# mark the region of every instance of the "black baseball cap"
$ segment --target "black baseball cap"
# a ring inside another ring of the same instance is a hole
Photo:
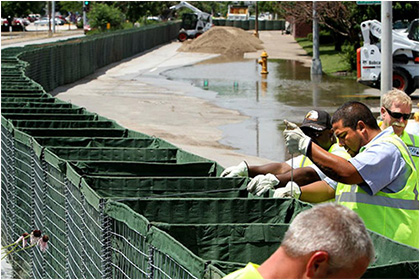
[[[300,128],[309,128],[313,129],[317,131],[321,131],[327,129],[331,129],[332,127],[331,118],[329,114],[325,111],[315,110],[310,110],[306,115],[304,119]]]

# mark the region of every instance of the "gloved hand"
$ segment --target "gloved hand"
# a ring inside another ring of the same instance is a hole
[[[223,177],[248,177],[248,166],[246,162],[244,161],[239,164],[240,165],[234,166],[232,166],[227,168],[222,172],[220,176]]]
[[[247,188],[248,192],[249,192],[255,195],[260,196],[266,192],[270,189],[274,190],[274,186],[278,185],[280,182],[275,175],[269,173],[265,175],[258,175],[255,177],[248,183]]]
[[[285,187],[276,189],[273,195],[274,198],[292,198],[299,199],[301,195],[301,190],[299,186],[295,182],[291,181],[289,181],[286,185]]]
[[[304,134],[302,130],[295,124],[287,121],[288,120],[284,120],[285,126],[286,124],[286,128],[283,133],[283,134],[285,138],[286,145],[289,150],[290,153],[293,154],[297,152],[306,155],[308,147],[311,141],[311,138]]]

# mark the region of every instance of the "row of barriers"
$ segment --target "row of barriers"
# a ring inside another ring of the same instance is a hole
[[[22,233],[37,229],[50,236],[49,249],[43,253],[37,248],[18,252],[7,257],[13,268],[13,278],[95,279],[106,278],[166,279],[217,278],[244,266],[248,262],[261,263],[277,249],[289,224],[297,214],[313,206],[297,200],[250,196],[246,190],[247,178],[219,178],[223,169],[218,163],[187,152],[161,139],[124,128],[115,122],[67,102],[63,102],[47,93],[41,81],[49,88],[62,82],[58,76],[46,79],[32,64],[55,61],[50,57],[66,56],[66,42],[59,42],[54,46],[2,49],[1,84],[2,117],[1,122],[1,245],[13,243]],[[368,269],[363,278],[418,278],[419,250],[393,241],[370,231],[376,250],[376,261]],[[97,49],[101,42],[100,37],[80,39],[79,47]],[[115,32],[115,39],[107,38],[107,42],[126,40],[127,33]],[[162,32],[162,26],[157,26],[155,32]],[[72,64],[79,71],[80,64]],[[133,33],[136,38],[142,37]]]

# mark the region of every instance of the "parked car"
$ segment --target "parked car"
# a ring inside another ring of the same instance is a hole
[[[12,23],[12,25],[17,25],[19,24],[23,26],[27,26],[31,23],[30,22],[28,19],[24,18],[15,18]]]
[[[40,19],[35,21],[34,24],[37,25],[48,25],[48,21],[49,21],[47,17],[44,17]],[[58,25],[64,25],[64,21],[58,18],[53,19],[55,20],[55,24]],[[52,21],[51,22],[52,24]]]
[[[29,14],[27,18],[30,22],[33,22],[41,18],[40,14]]]

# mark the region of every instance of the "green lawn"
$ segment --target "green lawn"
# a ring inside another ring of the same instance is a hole
[[[322,69],[324,73],[330,75],[342,71],[348,71],[350,67],[347,62],[345,62],[341,53],[334,50],[334,44],[329,44],[327,45],[320,45],[320,58],[322,65]],[[310,41],[306,38],[297,38],[296,40],[299,44],[308,54],[308,55],[312,56],[313,52],[313,46],[312,41]],[[350,76],[354,76],[351,73]]]

